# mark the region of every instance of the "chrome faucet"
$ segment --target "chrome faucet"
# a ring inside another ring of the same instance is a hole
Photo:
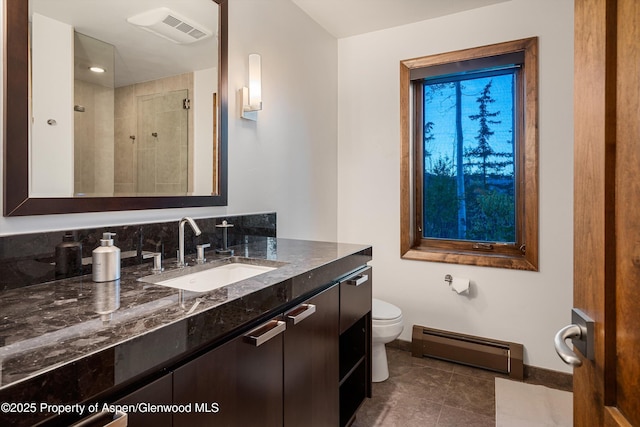
[[[177,262],[179,267],[183,267],[186,266],[184,259],[184,227],[185,223],[189,223],[195,234],[197,236],[201,235],[201,231],[195,222],[191,217],[183,217],[179,222],[179,243],[178,260]]]

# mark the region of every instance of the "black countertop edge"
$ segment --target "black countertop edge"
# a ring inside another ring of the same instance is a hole
[[[44,325],[42,336],[25,336],[23,341],[13,342],[0,348],[0,371],[3,375],[0,402],[44,402],[54,404],[73,404],[102,398],[173,367],[277,314],[294,306],[299,302],[337,282],[340,278],[364,265],[373,258],[371,246],[270,238],[264,240],[234,247],[236,256],[280,262],[283,266],[273,271],[206,293],[186,293],[186,307],[190,309],[199,297],[199,302],[192,314],[185,313],[177,304],[177,290],[139,282],[137,278],[148,274],[148,266],[123,269],[120,285],[120,308],[114,312],[112,321],[105,327],[95,311],[97,294],[95,284],[86,276],[31,287],[0,294],[0,308],[13,307],[13,316],[20,312],[20,307],[11,304],[16,300],[27,299],[22,308],[26,317],[22,330],[42,318],[54,326]],[[38,412],[31,417],[26,414],[0,413],[0,425],[28,425],[47,419],[51,415]],[[10,312],[0,324],[0,332],[11,332],[12,328],[20,330]],[[21,343],[35,348],[20,352]],[[5,383],[8,374],[13,380]]]

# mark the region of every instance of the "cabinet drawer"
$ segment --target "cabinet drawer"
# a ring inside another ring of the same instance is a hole
[[[341,334],[351,327],[357,321],[371,311],[372,299],[372,267],[367,267],[347,277],[340,282],[340,332]]]
[[[173,387],[172,374],[170,373],[144,386],[115,402],[118,405],[133,405],[141,403],[158,405],[161,404],[170,405],[172,402]],[[128,414],[127,427],[143,427],[152,425],[155,427],[172,427],[172,414],[169,412],[155,412],[151,411],[147,412],[132,412]]]

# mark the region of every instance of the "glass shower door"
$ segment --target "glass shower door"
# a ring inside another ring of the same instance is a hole
[[[137,96],[137,124],[138,130],[137,159],[137,193],[141,195],[174,194],[187,194],[188,187],[188,108],[185,108],[185,100],[189,98],[187,89],[168,92]]]

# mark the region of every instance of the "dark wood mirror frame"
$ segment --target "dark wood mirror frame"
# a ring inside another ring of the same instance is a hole
[[[227,174],[228,170],[227,153],[228,124],[227,71],[228,0],[212,0],[220,5],[219,36],[219,62],[218,103],[219,111],[218,134],[218,194],[211,196],[114,197],[58,198],[29,198],[29,191],[29,86],[30,82],[28,32],[29,2],[24,0],[5,0],[4,57],[3,107],[4,117],[4,165],[3,210],[4,216],[20,216],[50,214],[171,208],[217,206],[227,206]]]

